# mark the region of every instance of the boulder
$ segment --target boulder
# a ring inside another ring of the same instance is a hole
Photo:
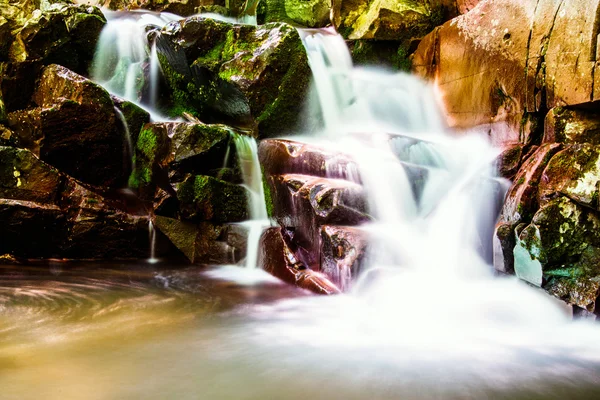
[[[215,223],[238,222],[248,219],[248,212],[247,207],[248,195],[245,188],[239,185],[229,183],[209,176],[199,175],[193,175],[177,185],[177,198],[179,202],[181,215],[183,218],[195,221],[211,221]]]
[[[365,233],[359,229],[354,227],[334,226],[321,226],[320,237],[320,249],[321,259],[320,272],[324,273],[335,285],[343,291],[347,291],[350,288],[352,280],[357,277],[360,272],[362,262],[364,258],[367,245],[367,239]]]
[[[260,11],[258,17],[260,23],[277,22],[285,22],[311,28],[318,28],[327,26],[331,23],[330,18],[331,0],[265,0],[259,9]]]
[[[259,264],[261,268],[283,281],[318,294],[337,294],[341,292],[325,275],[314,271],[308,268],[299,260],[286,242],[282,228],[269,228],[263,234],[260,241],[260,245]]]
[[[410,72],[411,66],[410,54],[414,52],[418,43],[418,39],[408,41],[386,40],[347,40],[347,44],[351,53],[352,61],[355,66],[374,66],[379,67],[383,66],[393,69]]]
[[[129,181],[129,186],[136,191],[143,200],[153,201],[158,197],[157,189],[161,189],[168,195],[175,195],[173,185],[183,181],[188,174],[207,175],[235,183],[241,182],[240,173],[236,158],[235,148],[232,142],[229,128],[222,125],[209,125],[181,122],[172,122],[168,123],[153,123],[145,125],[138,136],[135,148],[135,166]]]
[[[59,65],[51,65],[44,68],[33,96],[33,101],[37,108],[9,114],[9,124],[28,146],[45,161],[74,177],[84,182],[100,186],[119,186],[124,183],[128,172],[124,167],[124,153],[125,145],[123,127],[119,124],[110,95],[101,87],[89,80]]]
[[[548,112],[545,119],[543,142],[578,143],[589,143],[597,145],[600,144],[600,114],[591,110],[583,108],[565,107],[555,107]]]
[[[332,21],[337,31],[341,33],[345,38],[352,39],[406,40],[415,37],[421,37],[428,33],[436,26],[443,22],[446,17],[447,10],[441,2],[398,0],[388,0],[377,2],[338,0],[333,0],[332,9]]]
[[[28,150],[11,147],[0,147],[0,235],[3,239],[0,252],[26,258],[51,257],[84,258],[94,259],[144,257],[149,254],[148,217],[131,215],[115,207],[115,203],[88,189],[73,179],[40,160]]]
[[[528,226],[519,235],[515,249],[515,273],[521,278],[539,286],[549,279],[556,276],[574,279],[590,279],[595,280],[600,274],[600,270],[598,262],[600,255],[600,220],[595,212],[573,202],[564,196],[560,196],[548,202],[539,209]]]
[[[516,236],[519,225],[528,224],[539,207],[538,188],[544,170],[553,156],[561,149],[560,144],[546,144],[535,149],[531,155],[526,158],[515,177],[514,182],[506,195],[500,216],[493,238],[493,259],[494,267],[499,271],[509,273],[514,271],[515,254],[512,253],[516,243]]]
[[[155,216],[155,225],[186,257],[193,264],[234,264],[240,261],[246,252],[246,246],[247,232],[239,225],[216,225],[206,222],[198,224],[160,216]]]
[[[106,21],[100,10],[96,7],[54,2],[41,2],[26,0],[21,0],[0,11],[0,15],[12,23],[12,31],[14,38],[10,46],[8,56],[9,60],[15,63],[30,61],[39,61],[45,64],[58,63],[80,73],[85,74],[93,57],[97,40]],[[18,12],[12,7],[21,8]]]
[[[172,92],[173,105],[170,114],[179,114],[183,111],[189,112],[205,122],[220,122],[254,131],[256,123],[261,137],[277,135],[294,130],[299,124],[303,101],[306,95],[311,74],[303,45],[296,29],[284,23],[273,23],[260,26],[237,25],[198,16],[174,22],[163,28],[160,35],[159,58]],[[208,114],[209,105],[214,108],[216,96],[220,98],[221,108]],[[247,113],[243,102],[250,108]]]
[[[600,210],[599,198],[600,180],[600,147],[585,143],[570,145],[553,156],[545,169],[540,181],[538,193],[541,205],[559,196],[564,196],[582,206],[595,210]]]

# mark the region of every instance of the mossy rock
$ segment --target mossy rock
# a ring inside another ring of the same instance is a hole
[[[412,63],[410,59],[410,55],[415,49],[412,43],[409,41],[400,42],[395,40],[352,40],[347,42],[350,50],[354,65],[373,66],[384,66],[398,70],[407,72],[411,72]]]
[[[570,200],[564,196],[560,196],[544,205],[534,216],[531,224],[520,232],[515,250],[515,270],[518,276],[526,275],[525,271],[530,270],[531,264],[526,261],[528,256],[531,262],[537,263],[544,278],[560,275],[568,277],[592,277],[600,274],[600,220],[596,213]],[[531,283],[542,284],[540,275],[539,281]]]
[[[600,205],[598,201],[600,185],[600,146],[584,143],[569,146],[552,157],[543,174],[539,188],[540,203],[542,203],[559,195],[565,196],[583,206],[598,210]]]
[[[432,6],[430,2],[407,0],[384,0],[379,2],[339,0],[333,0],[332,12],[334,25],[339,33],[346,38],[351,39],[405,40],[417,37],[422,37],[428,33],[435,27],[444,21],[444,11],[442,7],[437,5]]]
[[[238,222],[248,219],[248,212],[247,208],[248,196],[246,189],[239,185],[232,184],[209,176],[196,175],[190,177],[177,186],[177,196],[179,200],[182,216],[186,219],[197,221],[211,221],[216,223],[233,222]]]
[[[306,54],[300,38],[295,28],[284,23],[274,23],[261,26],[237,25],[200,17],[192,17],[164,28],[161,37],[169,41],[174,53],[181,49],[185,52],[185,58],[191,63],[189,67],[191,71],[199,71],[206,76],[208,71],[239,89],[249,104],[250,112],[258,126],[259,136],[264,137],[278,135],[295,130],[299,124],[303,101],[306,95],[311,74]],[[215,98],[214,94],[206,93],[206,99],[202,98],[204,92],[198,90],[198,86],[185,74],[185,69],[173,64],[164,66],[165,58],[161,63],[171,87],[175,107],[184,108],[176,111],[180,112],[193,105],[199,112],[208,100]],[[210,77],[209,82],[219,83]]]
[[[316,28],[325,27],[331,23],[330,18],[331,0],[262,0],[259,9],[259,23],[263,24],[270,22],[284,22],[299,25],[305,27]]]

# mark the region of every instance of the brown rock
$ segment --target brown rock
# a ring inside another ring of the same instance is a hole
[[[367,244],[366,235],[359,229],[351,227],[333,226],[321,226],[320,248],[321,258],[321,272],[328,276],[331,281],[343,291],[349,290],[353,278],[357,277],[360,271],[362,261],[364,257]]]
[[[268,139],[261,141],[259,147],[259,157],[260,163],[266,175],[298,174],[341,179],[357,178],[357,166],[348,156],[334,151],[316,146],[288,140],[274,139]]]
[[[265,270],[276,277],[286,282],[311,291],[318,294],[335,294],[340,293],[340,290],[322,274],[318,273],[307,268],[297,258],[286,242],[282,233],[281,228],[269,228],[263,234],[260,243],[259,265]]]
[[[527,127],[526,120],[531,117],[540,120],[548,107],[588,103],[597,97],[594,92],[596,35],[595,13],[588,11],[598,9],[598,1],[572,0],[545,2],[504,0],[480,2],[474,10],[446,23],[423,40],[414,57],[415,69],[420,75],[435,78],[443,94],[451,125],[460,128],[485,126],[495,143],[530,143],[534,130]]]

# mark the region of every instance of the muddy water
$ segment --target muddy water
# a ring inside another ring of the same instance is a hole
[[[600,396],[600,362],[577,347],[571,352],[503,345],[491,352],[483,340],[472,344],[456,343],[451,334],[441,348],[424,333],[423,344],[415,340],[408,327],[384,334],[366,319],[347,318],[350,312],[364,312],[364,300],[348,297],[328,298],[316,297],[282,284],[258,271],[236,268],[171,270],[166,266],[105,265],[101,267],[52,265],[38,268],[0,267],[0,399],[393,399],[572,398],[591,399]]]

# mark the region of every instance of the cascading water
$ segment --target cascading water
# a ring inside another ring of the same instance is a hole
[[[256,140],[250,137],[236,134],[234,134],[234,141],[237,155],[245,185],[249,197],[248,201],[248,205],[250,220],[243,223],[248,229],[247,251],[245,264],[247,268],[256,268],[258,263],[258,254],[260,237],[265,228],[270,225],[265,200],[261,169],[259,164]]]
[[[92,79],[99,83],[113,94],[135,103],[147,109],[152,115],[154,119],[163,119],[156,110],[160,67],[155,44],[149,43],[147,31],[148,27],[162,28],[166,23],[182,18],[176,15],[168,13],[128,12],[129,13],[106,12],[108,23],[101,33],[93,62]],[[142,90],[145,84],[148,88],[149,97],[146,101],[142,101]],[[146,82],[145,67],[149,70],[149,82]]]

